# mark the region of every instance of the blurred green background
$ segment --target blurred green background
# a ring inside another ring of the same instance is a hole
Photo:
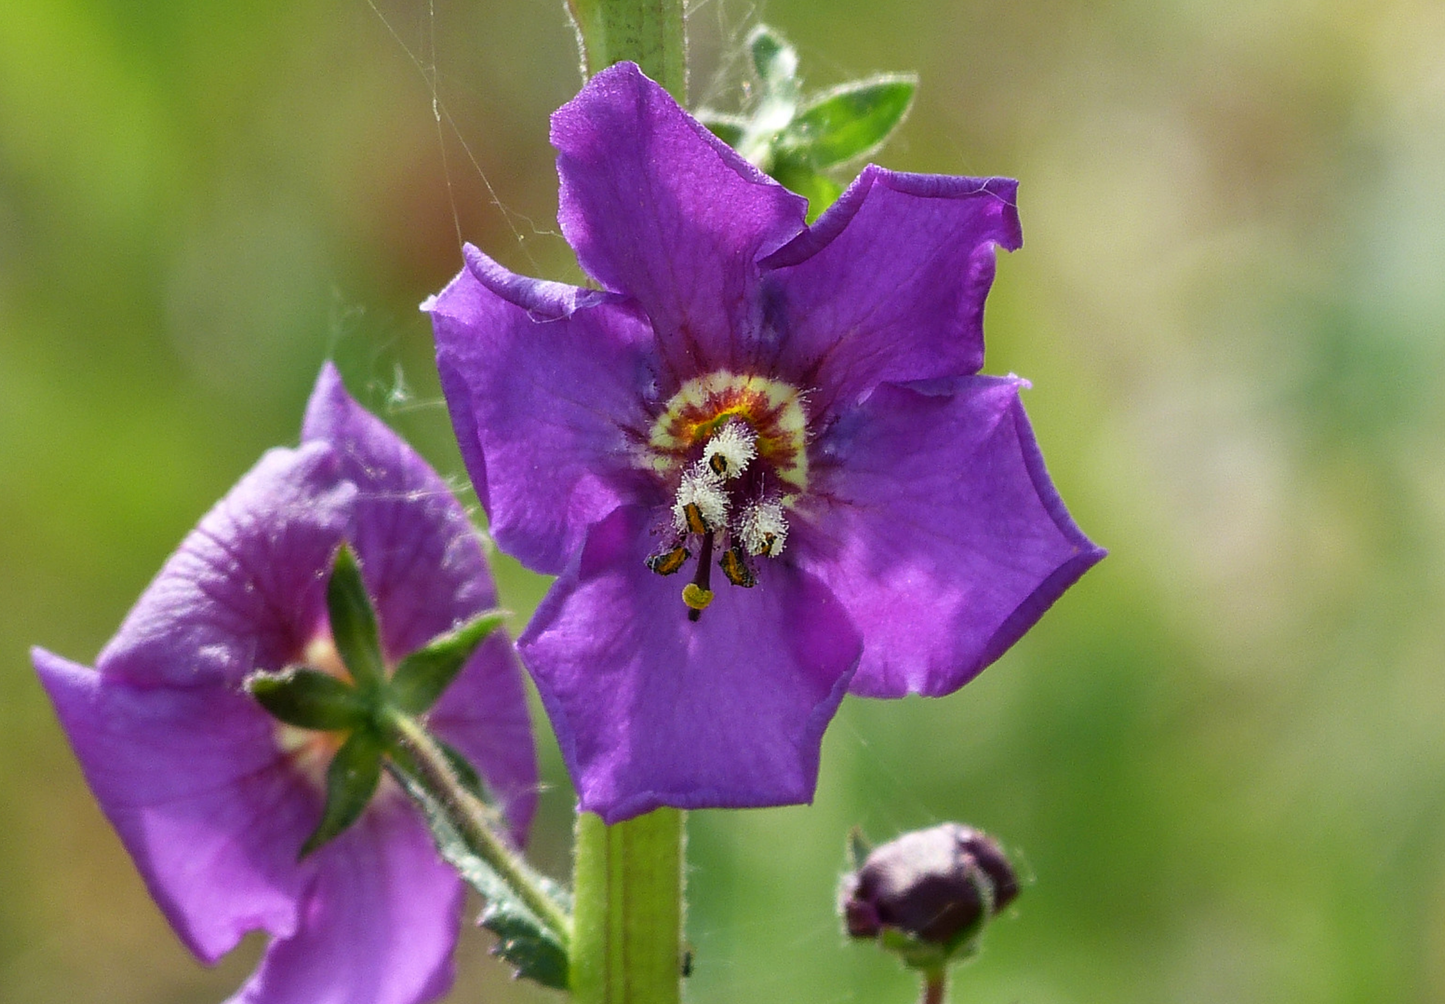
[[[1032,378],[1026,401],[1055,479],[1082,527],[1113,553],[979,681],[945,700],[847,701],[829,733],[814,807],[692,815],[689,934],[697,949],[693,1004],[911,1001],[913,984],[892,962],[844,942],[832,913],[845,833],[855,821],[876,837],[954,817],[997,833],[1022,861],[1031,883],[955,986],[962,1002],[1445,1002],[1445,370],[1445,9],[1435,0],[983,0],[953,3],[699,0],[692,13],[694,99],[726,106],[741,82],[741,35],[761,17],[797,42],[813,86],[879,70],[918,70],[923,83],[914,113],[881,161],[897,169],[1018,176],[1027,246],[1002,260],[990,307],[988,371]],[[146,0],[6,0],[0,19],[0,1002],[219,1002],[241,982],[261,947],[255,938],[213,972],[195,965],[168,930],[88,794],[27,661],[32,642],[89,662],[180,537],[269,445],[295,442],[302,406],[321,359],[335,357],[354,391],[464,485],[430,360],[430,330],[415,306],[459,269],[459,233],[521,272],[575,279],[570,252],[555,231],[555,180],[545,115],[578,88],[577,59],[560,0]],[[545,1001],[555,996],[510,983],[479,932],[467,931],[454,1001]],[[563,875],[572,795],[550,747],[536,856]],[[503,601],[525,615],[545,585],[502,560]]]

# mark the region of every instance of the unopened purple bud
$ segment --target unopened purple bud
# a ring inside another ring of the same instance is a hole
[[[939,947],[948,953],[1018,896],[1017,878],[998,843],[984,833],[954,822],[929,828],[907,833],[871,851],[859,869],[844,879],[841,908],[849,936],[873,939],[892,931],[903,934],[909,942]]]

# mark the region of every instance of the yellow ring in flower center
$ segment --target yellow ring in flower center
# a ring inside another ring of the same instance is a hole
[[[807,488],[806,419],[800,391],[789,384],[763,376],[720,370],[688,381],[674,394],[652,427],[645,457],[645,464],[662,475],[678,470],[690,461],[716,432],[733,419],[746,422],[757,435],[756,446],[759,458],[768,463],[779,478],[800,490]]]

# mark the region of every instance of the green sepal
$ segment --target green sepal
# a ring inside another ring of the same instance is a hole
[[[245,678],[244,685],[248,692],[274,717],[286,724],[319,731],[354,730],[364,725],[369,719],[370,708],[356,689],[329,674],[303,666],[291,666],[279,672],[256,671]]]
[[[327,771],[325,805],[320,823],[300,848],[299,858],[304,858],[346,830],[360,817],[376,791],[379,784],[383,743],[370,729],[362,729],[353,733],[337,751]]]
[[[471,850],[438,801],[404,766],[400,759],[393,761],[391,773],[422,810],[441,855],[487,901],[479,923],[498,937],[495,953],[515,967],[517,976],[527,978],[554,989],[568,990],[568,952],[564,938],[541,921],[483,859]],[[544,877],[534,874],[530,878],[553,899],[564,913],[570,912],[572,903],[566,893]]]
[[[806,223],[812,224],[821,213],[834,203],[844,190],[844,186],[829,176],[818,172],[806,165],[794,161],[780,160],[773,165],[770,175],[786,188],[808,200]]]
[[[879,946],[897,956],[906,967],[924,972],[940,970],[951,964],[962,962],[975,956],[979,950],[979,937],[985,922],[982,918],[975,925],[967,929],[946,946],[923,941],[897,928],[885,927],[879,937]]]
[[[847,83],[808,100],[774,143],[780,159],[801,161],[816,169],[832,167],[864,155],[880,147],[903,120],[911,106],[918,82],[914,75],[886,74]]]
[[[860,826],[855,825],[849,832],[847,850],[853,871],[861,870],[874,847],[863,832]]]
[[[749,121],[741,116],[702,110],[695,114],[699,121],[704,125],[719,139],[731,147],[737,147],[742,140]]]
[[[387,688],[389,702],[406,713],[415,715],[424,713],[434,705],[445,689],[455,678],[474,651],[504,620],[505,614],[494,610],[477,615],[456,629],[433,638],[427,645],[402,659],[393,674]]]
[[[379,629],[376,615],[365,587],[355,553],[348,544],[343,543],[337,552],[327,587],[327,605],[333,639],[338,653],[350,674],[362,690],[373,690],[384,684],[385,670],[380,648]]]

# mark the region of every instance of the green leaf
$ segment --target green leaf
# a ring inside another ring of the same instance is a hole
[[[245,679],[244,686],[271,715],[284,723],[308,729],[326,731],[353,730],[362,726],[369,720],[369,707],[355,688],[328,674],[306,667],[289,667],[281,672],[256,671]]]
[[[778,147],[791,159],[801,159],[815,168],[830,167],[863,155],[879,147],[902,121],[910,106],[917,87],[917,78],[910,75],[882,75],[844,84],[809,100],[778,138]]]
[[[759,24],[750,32],[747,42],[755,71],[765,90],[771,93],[795,95],[797,87],[796,80],[798,65],[797,51],[780,35],[766,25]]]
[[[698,112],[696,117],[717,137],[728,145],[736,148],[742,140],[749,121],[740,116],[725,114],[704,110]]]
[[[355,553],[348,544],[343,543],[336,555],[327,589],[327,605],[333,638],[339,655],[353,678],[362,690],[372,690],[384,684],[385,671],[380,649],[378,622],[362,578]]]
[[[569,962],[566,948],[516,899],[500,895],[501,884],[470,880],[472,885],[487,899],[487,904],[479,918],[479,923],[498,937],[497,954],[516,968],[516,975],[533,980],[545,986],[561,990],[568,990]]]
[[[410,714],[420,714],[430,709],[476,649],[504,620],[503,612],[493,610],[479,614],[455,629],[433,639],[424,647],[406,656],[397,667],[387,687],[388,697],[395,706]]]
[[[349,828],[360,817],[376,790],[380,779],[382,744],[379,738],[368,729],[361,729],[351,735],[336,753],[328,769],[326,781],[326,800],[321,821],[302,846],[298,857],[304,858]]]
[[[829,176],[820,173],[805,164],[790,160],[781,160],[774,164],[770,173],[773,178],[790,190],[807,198],[809,203],[805,222],[811,224],[825,210],[834,203],[844,190],[843,186]]]
[[[406,770],[397,764],[392,770],[393,775],[422,810],[441,855],[487,902],[479,922],[498,937],[496,953],[515,967],[517,975],[559,990],[568,990],[569,963],[567,947],[561,937],[545,925],[482,858],[471,850],[437,798]],[[531,875],[532,880],[556,901],[563,912],[571,910],[570,898],[554,884],[539,875]]]

